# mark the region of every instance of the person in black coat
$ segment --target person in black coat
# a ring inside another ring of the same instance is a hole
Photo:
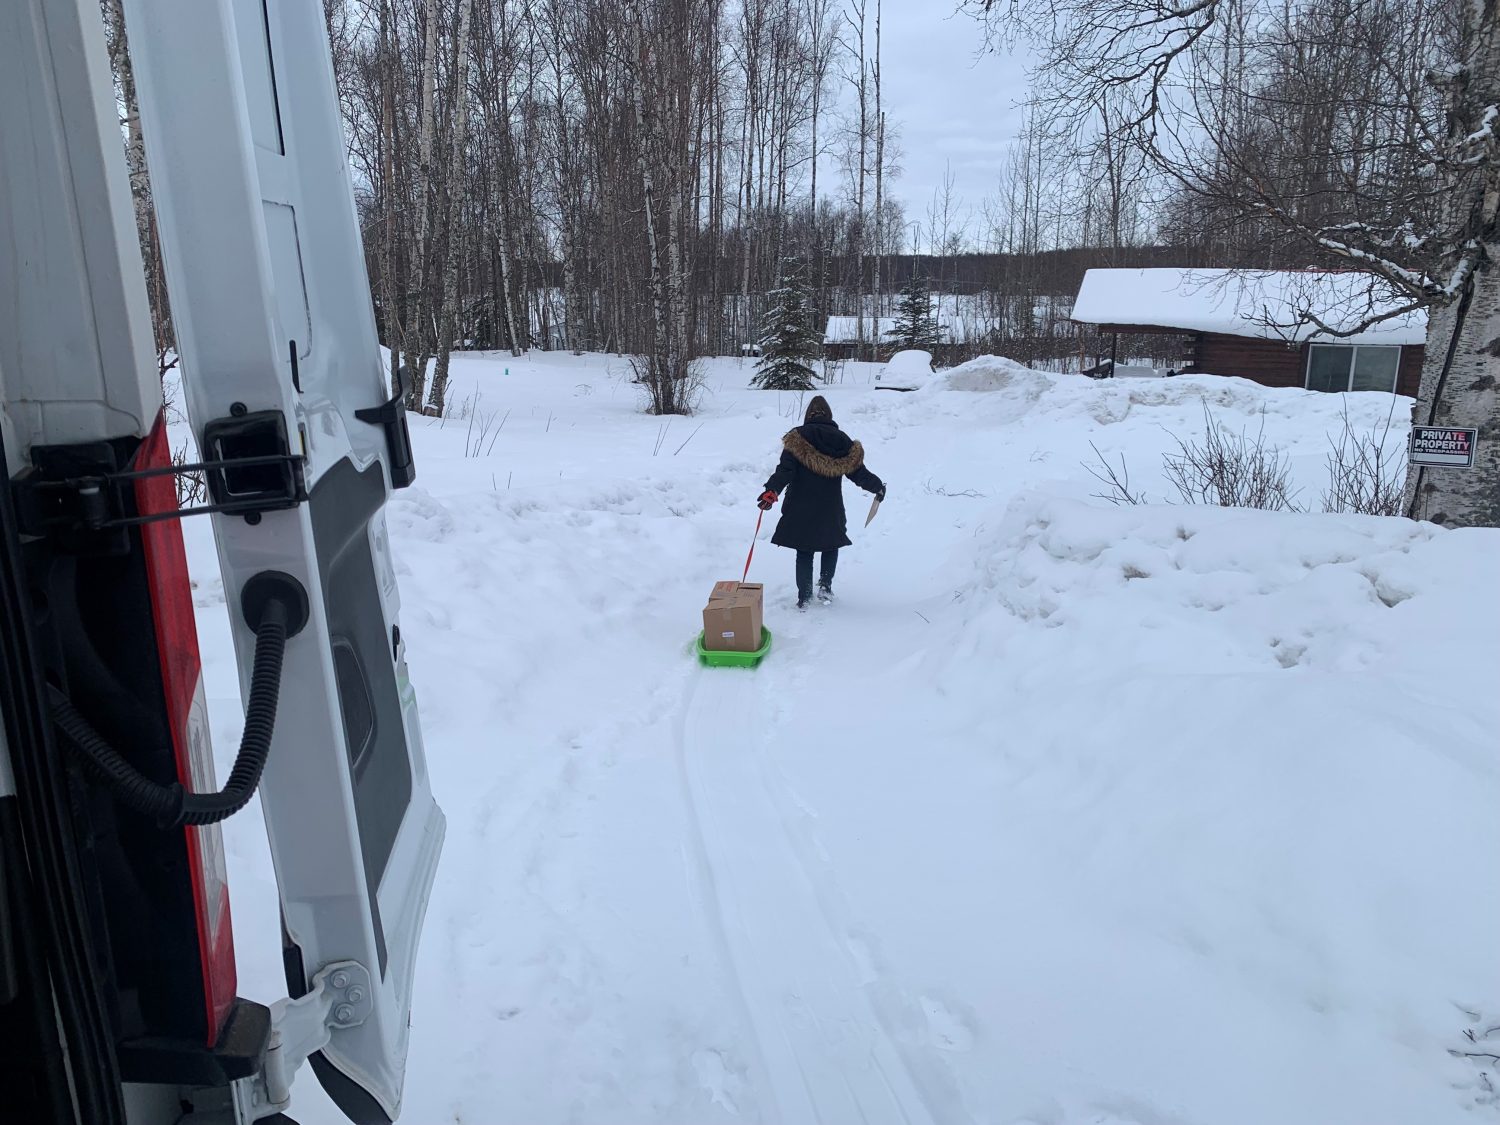
[[[842,491],[842,478],[847,477],[857,486],[883,500],[886,490],[882,481],[864,465],[864,448],[836,426],[829,404],[822,396],[815,396],[807,408],[804,424],[783,436],[783,451],[778,467],[766,483],[758,505],[768,511],[784,491],[786,496],[783,512],[772,538],[774,544],[795,550],[799,610],[813,598],[813,553],[822,553],[817,596],[822,602],[830,602],[839,549],[850,545]]]

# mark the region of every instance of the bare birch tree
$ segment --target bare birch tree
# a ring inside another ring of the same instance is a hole
[[[430,399],[432,410],[440,417],[444,411],[454,334],[460,324],[458,314],[460,262],[463,253],[465,229],[462,221],[468,182],[465,164],[470,116],[469,103],[469,74],[471,55],[471,29],[474,0],[459,0],[457,51],[451,114],[452,121],[447,184],[448,215],[446,225],[442,294],[438,318],[436,357]]]
[[[435,144],[438,13],[437,0],[425,0],[423,19],[423,48],[420,64],[420,115],[417,174],[414,189],[417,209],[416,234],[413,249],[412,299],[415,305],[407,326],[409,335],[403,343],[412,376],[412,385],[408,402],[410,408],[420,410],[424,402],[430,346],[430,309],[427,299],[431,257],[434,239],[433,228],[433,156]]]
[[[1500,134],[1500,32],[1496,0],[1197,0],[975,0],[969,5],[996,35],[1029,32],[1038,42],[1037,99],[1055,136],[1076,133],[1080,116],[1107,97],[1118,112],[1110,128],[1201,209],[1250,231],[1276,231],[1316,260],[1340,263],[1371,275],[1370,315],[1353,324],[1328,324],[1312,309],[1304,310],[1303,325],[1333,339],[1409,311],[1427,310],[1430,328],[1415,420],[1481,431],[1474,469],[1412,469],[1407,487],[1407,513],[1447,525],[1500,526],[1500,396],[1496,390],[1496,321],[1500,316],[1500,226]]]

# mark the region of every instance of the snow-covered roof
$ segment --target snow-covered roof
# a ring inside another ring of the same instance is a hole
[[[1373,316],[1401,307],[1401,300],[1383,281],[1357,272],[1149,268],[1087,270],[1071,316],[1075,322],[1161,328],[1300,342],[1323,337],[1331,342],[1400,345],[1422,344],[1426,339],[1426,312],[1413,311],[1373,325],[1350,337],[1328,337],[1310,317],[1342,332]]]

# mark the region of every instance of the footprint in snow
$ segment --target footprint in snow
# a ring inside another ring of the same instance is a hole
[[[712,1101],[734,1115],[740,1115],[739,1098],[743,1096],[745,1088],[743,1076],[730,1067],[722,1053],[715,1049],[705,1049],[694,1053],[692,1060],[699,1082]]]
[[[862,937],[852,936],[847,940],[847,949],[860,975],[860,984],[869,985],[879,982],[880,977],[875,958],[870,947]]]
[[[965,1019],[952,1011],[941,1000],[925,995],[920,1002],[927,1021],[932,1045],[942,1050],[956,1052],[970,1051],[974,1043],[974,1032]]]

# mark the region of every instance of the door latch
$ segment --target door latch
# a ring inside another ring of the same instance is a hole
[[[379,426],[384,430],[388,451],[387,465],[393,489],[406,488],[414,482],[416,474],[406,415],[406,402],[411,386],[410,372],[403,364],[397,371],[397,392],[390,400],[376,407],[358,409],[354,412],[357,419],[368,424]]]

